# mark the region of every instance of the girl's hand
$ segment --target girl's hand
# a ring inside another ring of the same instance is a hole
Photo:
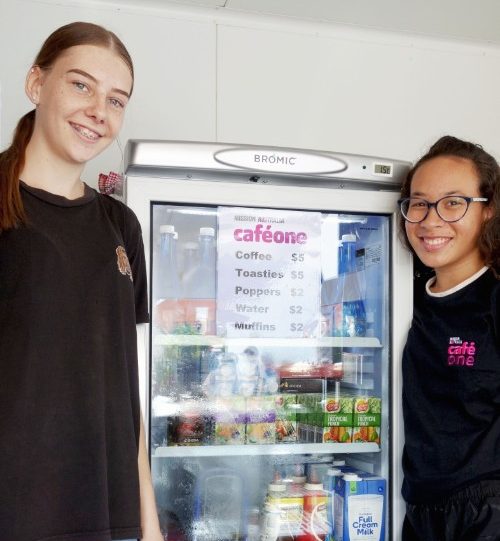
[[[153,528],[151,531],[147,532],[143,532],[143,536],[140,541],[165,541],[163,536],[159,528]]]

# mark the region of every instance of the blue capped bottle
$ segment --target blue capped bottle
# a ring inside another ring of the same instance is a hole
[[[337,284],[337,303],[334,308],[334,335],[338,336],[353,337],[363,337],[366,333],[366,317],[364,301],[359,281],[358,273],[356,271],[356,241],[357,239],[355,234],[344,234],[341,238],[341,242],[339,246],[338,268],[339,272]]]
[[[345,234],[341,236],[341,241],[339,245],[339,250],[338,265],[339,275],[352,272],[356,270],[356,262],[355,258],[356,246],[356,235],[352,234]]]

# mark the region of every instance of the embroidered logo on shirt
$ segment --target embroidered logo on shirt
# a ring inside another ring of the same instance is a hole
[[[116,249],[118,269],[122,275],[128,275],[131,281],[133,281],[132,272],[130,264],[124,247],[119,245]]]
[[[461,366],[470,367],[474,366],[475,362],[476,347],[474,341],[464,341],[459,337],[450,337],[449,341],[447,362],[449,366]]]

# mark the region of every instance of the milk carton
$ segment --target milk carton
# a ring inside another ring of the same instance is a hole
[[[346,473],[341,477],[337,479],[335,488],[334,511],[334,541],[383,541],[385,537],[385,522],[386,482],[383,478],[369,474]]]

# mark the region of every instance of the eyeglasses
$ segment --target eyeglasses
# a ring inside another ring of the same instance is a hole
[[[405,220],[411,223],[419,223],[426,219],[431,208],[434,207],[439,217],[446,222],[455,222],[463,218],[467,211],[471,202],[487,202],[488,198],[478,197],[452,196],[446,196],[434,202],[430,202],[424,199],[416,197],[405,198],[398,201],[400,210]]]

